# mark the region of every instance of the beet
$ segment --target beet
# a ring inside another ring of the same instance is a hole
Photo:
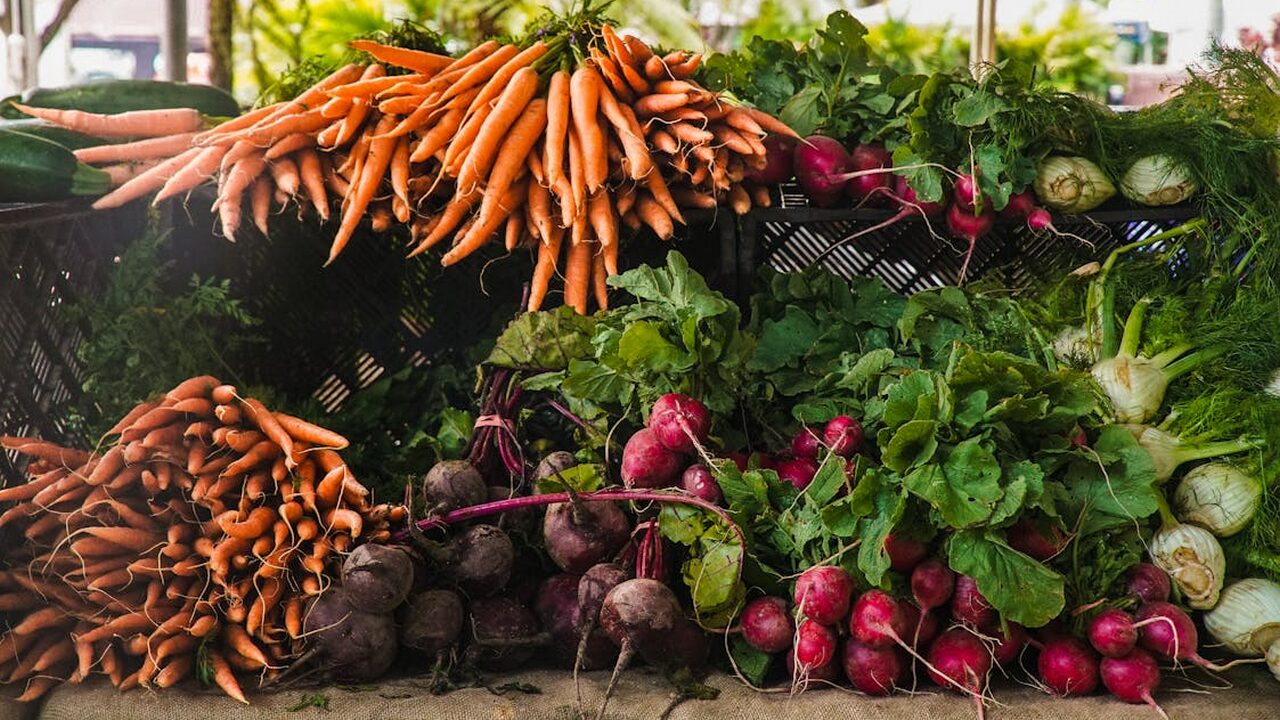
[[[972,628],[982,628],[991,625],[996,619],[995,611],[978,589],[976,582],[973,578],[965,575],[958,575],[955,582],[951,609],[953,619]]]
[[[537,506],[527,506],[506,511],[489,517],[492,524],[507,532],[513,532],[526,537],[531,537],[537,532],[541,519],[541,508]],[[489,486],[489,501],[494,502],[512,497],[510,488],[503,486]]]
[[[663,445],[652,430],[646,428],[638,431],[632,435],[624,447],[621,472],[623,481],[627,487],[640,488],[658,488],[671,486],[679,478],[683,465],[680,455]]]
[[[659,653],[664,649],[665,638],[684,617],[678,601],[671,589],[659,581],[647,579],[631,579],[617,585],[606,595],[600,614],[600,623],[606,634],[620,647],[632,646],[640,652]]]
[[[471,606],[471,625],[473,642],[468,649],[468,656],[481,668],[492,671],[509,671],[519,668],[535,655],[538,649],[532,642],[539,630],[536,616],[528,608],[512,599],[504,597],[478,599]]]
[[[754,599],[746,604],[740,620],[743,639],[755,649],[768,653],[780,652],[790,646],[794,635],[794,623],[787,607],[787,602],[783,597],[767,596]]]
[[[391,612],[405,600],[409,593],[414,579],[414,564],[409,555],[399,547],[366,543],[356,548],[346,558],[342,567],[342,582],[345,596],[355,609],[376,613]]]
[[[510,539],[502,530],[495,526],[482,524],[471,527],[453,539],[451,543],[453,562],[450,568],[450,573],[461,589],[472,597],[491,595],[503,589],[511,578],[515,560],[515,551]]]
[[[928,547],[920,541],[905,537],[890,534],[885,539],[884,548],[890,559],[890,567],[894,572],[905,573],[912,571],[928,554]]]
[[[1127,570],[1127,590],[1130,595],[1137,598],[1143,602],[1160,602],[1168,600],[1172,592],[1170,576],[1163,570],[1152,563],[1138,563]]]
[[[468,462],[460,460],[447,460],[438,463],[430,469],[424,479],[422,488],[428,512],[432,514],[443,514],[462,508],[484,503],[489,495],[481,474]]]
[[[803,491],[812,482],[819,468],[814,461],[806,458],[795,458],[778,463],[777,472],[780,479],[791,484],[798,490]]]
[[[790,448],[793,457],[817,460],[822,444],[821,429],[804,425],[792,438]]]
[[[858,421],[848,416],[837,416],[829,421],[825,426],[823,434],[825,444],[834,453],[840,456],[848,458],[852,457],[861,445],[864,439],[864,430]]]
[[[580,576],[564,573],[547,578],[539,588],[533,608],[544,630],[551,635],[551,649],[553,658],[558,665],[573,668],[581,640],[580,631],[586,630],[579,595]],[[610,639],[601,631],[593,626],[584,648],[582,668],[590,670],[608,667],[613,663],[617,650]]]
[[[1047,642],[1039,653],[1038,668],[1040,679],[1048,689],[1050,693],[1061,697],[1090,694],[1096,689],[1099,679],[1099,659],[1097,654],[1085,643],[1073,637]]]
[[[625,544],[630,535],[630,524],[622,510],[610,502],[578,502],[576,506],[572,503],[559,503],[549,506],[544,517],[543,534],[545,549],[555,564],[565,572],[583,573],[593,565],[611,557]]]
[[[615,587],[628,579],[628,575],[621,565],[613,563],[600,563],[591,567],[579,579],[576,590],[578,603],[581,610],[581,620],[582,626],[598,624],[600,611],[606,596]]]
[[[696,497],[718,505],[723,504],[723,495],[719,485],[710,471],[705,465],[696,464],[688,467],[681,476],[681,487],[687,492]]]
[[[843,643],[842,664],[846,676],[855,689],[872,696],[883,696],[891,694],[904,677],[910,663],[901,649],[895,646],[887,647],[874,647],[850,638]]]
[[[428,590],[411,597],[401,614],[399,641],[402,646],[431,655],[444,651],[457,642],[463,629],[465,614],[461,599],[456,592],[449,590]]]
[[[822,135],[812,135],[801,141],[794,151],[794,169],[796,178],[813,205],[820,208],[832,207],[839,203],[843,195],[845,183],[841,175],[852,170],[852,159],[839,141]]]
[[[658,647],[640,646],[639,651],[645,662],[656,667],[698,669],[706,665],[710,655],[710,645],[705,634],[699,626],[691,620],[681,617],[670,631],[666,633]]]
[[[550,453],[543,458],[536,467],[532,477],[535,482],[552,477],[578,465],[578,461],[572,453],[562,450]]]
[[[394,621],[390,614],[365,612],[353,609],[341,589],[334,588],[327,591],[315,599],[304,614],[304,630],[325,676],[337,680],[361,681],[374,679],[386,673],[394,663],[398,648],[397,634]]]
[[[668,449],[676,453],[687,454],[693,452],[696,444],[705,441],[709,433],[711,418],[710,413],[704,404],[692,397],[677,393],[668,393],[658,398],[650,412],[647,425],[659,442]]]
[[[795,150],[799,142],[798,138],[778,133],[770,133],[761,141],[765,148],[766,163],[760,168],[748,167],[745,174],[747,179],[759,185],[772,186],[780,184],[792,178],[794,174]]]
[[[836,566],[824,565],[811,567],[803,572],[796,581],[793,599],[804,616],[824,625],[834,625],[844,620],[849,609],[854,588],[852,580],[846,571]]]

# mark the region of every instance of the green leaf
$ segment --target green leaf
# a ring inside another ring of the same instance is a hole
[[[906,507],[906,493],[897,487],[885,484],[881,486],[874,499],[874,512],[861,527],[858,566],[871,585],[879,586],[890,566],[890,559],[885,547],[886,538],[901,519]]]
[[[1025,506],[1039,499],[1044,490],[1044,471],[1036,464],[1028,460],[1021,460],[1004,469],[1003,474],[1006,481],[1003,497],[999,501],[988,520],[988,524],[997,525],[1016,517]]]
[[[953,528],[964,528],[980,523],[988,518],[1003,494],[999,481],[1001,469],[994,455],[975,437],[957,444],[941,465],[933,464],[924,466],[906,476],[904,483],[911,492],[924,499],[937,509],[946,523]]]
[[[758,686],[763,684],[770,667],[772,655],[756,649],[749,645],[741,635],[737,633],[730,642],[730,652],[738,671],[752,684]]]
[[[517,316],[503,331],[484,363],[501,367],[528,368],[547,370],[563,370],[573,360],[593,357],[591,337],[595,327],[594,317],[579,315],[565,305],[553,311],[525,313]]]
[[[836,387],[854,390],[861,390],[865,388],[891,365],[895,357],[895,351],[885,348],[870,351],[860,356],[854,364],[847,371],[843,371],[835,384]]]
[[[474,419],[470,412],[452,407],[441,409],[441,425],[436,434],[436,438],[440,445],[442,456],[446,459],[456,459],[460,457],[462,452],[470,438],[474,428]]]
[[[1061,613],[1065,605],[1064,578],[1058,573],[1024,554],[1012,549],[994,533],[974,530],[964,530],[953,534],[947,543],[948,561],[951,569],[974,578],[981,593],[1003,617],[1031,628],[1043,626]]]
[[[730,460],[716,459],[711,466],[712,473],[719,485],[727,506],[734,510],[750,515],[757,515],[769,506],[768,485],[763,473],[772,471],[750,470],[746,472],[739,471],[736,465]]]
[[[845,484],[846,480],[845,467],[845,459],[833,453],[828,453],[811,482],[801,494],[811,503],[821,506],[829,502]]]
[[[984,388],[973,391],[962,398],[954,415],[953,420],[956,426],[966,433],[984,419],[986,415],[988,399],[988,393]]]
[[[820,86],[807,86],[793,96],[783,105],[778,118],[802,136],[810,135],[823,123],[824,119],[820,103],[823,90]]]
[[[646,321],[638,321],[629,324],[623,332],[618,343],[618,355],[628,366],[642,366],[656,372],[666,372],[689,367],[690,359],[685,352],[664,338],[657,324]]]
[[[1083,515],[1079,533],[1085,535],[1123,525],[1129,525],[1156,512],[1160,493],[1153,462],[1149,453],[1140,446],[1129,431],[1122,426],[1110,425],[1103,428],[1092,448],[1079,451],[1080,455],[1070,462],[1064,479],[1069,495],[1069,513]]]
[[[887,397],[882,420],[887,427],[894,428],[912,419],[930,419],[918,415],[923,403],[926,407],[933,404],[936,392],[932,374],[926,371],[916,371],[908,374],[890,388]]]
[[[540,494],[564,492],[571,489],[575,492],[591,492],[603,488],[607,483],[607,476],[605,468],[601,465],[586,463],[568,468],[538,481],[537,486]]]
[[[621,402],[630,385],[616,370],[594,361],[574,360],[569,363],[568,374],[563,383],[562,389],[567,394],[597,402]]]
[[[930,420],[912,420],[901,425],[893,434],[887,445],[883,448],[881,460],[884,466],[904,475],[912,467],[929,462],[938,448],[937,434],[938,424]]]
[[[773,372],[803,357],[811,348],[821,332],[812,315],[795,306],[788,306],[784,316],[780,321],[766,320],[760,332],[754,355],[748,365],[749,369],[767,372]]]
[[[979,90],[957,102],[952,109],[954,122],[963,127],[974,127],[988,123],[992,117],[1008,107],[1007,103],[998,96],[983,90]]]

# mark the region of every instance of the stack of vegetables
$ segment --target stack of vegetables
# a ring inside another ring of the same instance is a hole
[[[0,644],[7,681],[27,683],[22,700],[34,700],[62,681],[79,682],[95,672],[107,675],[117,687],[170,686],[199,671],[235,699],[244,700],[235,672],[272,676],[302,647],[304,603],[333,584],[340,561],[357,542],[389,538],[389,524],[405,510],[375,505],[335,451],[347,446],[343,437],[296,418],[271,411],[211,377],[196,377],[179,385],[157,400],[141,404],[110,430],[111,441],[92,453],[37,440],[5,437],[2,446],[31,458],[29,483],[0,490],[0,499],[13,503],[0,518],[0,524],[15,537],[5,547],[1,598],[11,622]]]
[[[667,240],[684,220],[681,208],[727,205],[739,213],[770,202],[768,188],[749,177],[766,165],[765,134],[792,132],[767,114],[728,101],[691,80],[702,56],[679,51],[659,55],[637,37],[619,35],[588,8],[519,44],[483,43],[457,58],[363,39],[351,45],[378,62],[343,65],[290,100],[270,104],[205,131],[196,110],[145,111],[106,116],[15,105],[25,112],[74,129],[110,137],[147,136],[141,141],[76,150],[77,158],[86,163],[132,162],[133,175],[95,203],[96,208],[113,208],[159,189],[155,203],[187,192],[214,176],[219,188],[215,205],[228,240],[239,231],[246,196],[254,223],[265,235],[272,210],[294,202],[328,220],[332,200],[341,199],[341,218],[330,247],[329,261],[336,259],[366,216],[375,231],[388,230],[394,221],[411,227],[412,257],[452,238],[452,247],[441,257],[445,266],[458,262],[500,235],[508,253],[519,247],[536,248],[537,258],[528,307],[540,308],[559,265],[565,281],[565,302],[584,314],[593,295],[597,307],[608,307],[606,278],[618,274],[619,228],[647,228]]]

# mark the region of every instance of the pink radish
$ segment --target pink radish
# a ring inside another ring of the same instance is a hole
[[[878,204],[883,201],[882,194],[889,189],[893,176],[891,172],[887,171],[882,173],[863,174],[847,179],[846,192],[857,203]],[[863,143],[855,146],[850,155],[852,170],[856,172],[885,168],[892,168],[892,156],[881,143]]]
[[[760,452],[756,452],[748,454],[743,452],[728,452],[725,456],[732,461],[739,471],[745,472],[753,466],[760,469],[776,469],[776,463],[772,455]]]
[[[968,243],[958,280],[961,284],[966,276],[968,267],[976,247],[977,240],[989,234],[994,226],[995,216],[989,201],[985,202],[979,214],[972,214],[969,206],[957,201],[952,204],[948,210],[946,217],[947,226],[952,235]]]
[[[1063,697],[1078,695],[1087,695],[1096,689],[1099,678],[1099,662],[1097,654],[1085,643],[1074,637],[1069,637],[1047,643],[1042,647],[1038,660],[1038,669],[1040,678],[1051,694]]]
[[[1025,516],[1006,531],[1006,536],[1009,546],[1035,559],[1043,562],[1057,555],[1066,544],[1067,538],[1056,526],[1048,525],[1047,531]]]
[[[849,623],[851,635],[860,642],[873,647],[888,647],[896,642],[901,643],[911,629],[908,625],[907,618],[893,597],[880,590],[869,590],[861,595],[855,603],[850,616]]]
[[[992,650],[993,659],[998,666],[1009,667],[1021,655],[1023,648],[1028,644],[1028,637],[1026,631],[1020,624],[1009,621],[1007,625],[1007,631],[997,629],[994,634],[997,640]]]
[[[842,176],[852,168],[852,160],[842,143],[832,138],[820,135],[812,135],[801,141],[796,147],[794,155],[794,168],[796,177],[806,194],[816,207],[825,208],[835,206],[842,199],[846,182]]]
[[[794,174],[795,158],[795,150],[799,140],[791,136],[773,133],[768,135],[762,140],[765,150],[765,164],[759,168],[748,166],[745,174],[747,179],[761,185],[771,186],[780,184],[792,178]]]
[[[910,582],[912,595],[921,609],[927,611],[943,605],[951,598],[955,588],[956,574],[939,558],[932,558],[917,565],[912,572]]]
[[[846,676],[855,689],[872,696],[883,696],[891,694],[903,678],[910,663],[901,650],[895,647],[874,647],[850,638],[845,641],[842,653],[842,665]]]
[[[981,194],[974,176],[970,174],[959,174],[954,181],[953,192],[954,205],[959,205],[966,213],[975,214],[980,204],[978,200]]]
[[[816,460],[822,447],[821,430],[813,427],[804,426],[794,435],[790,444],[792,455],[796,458],[804,458]]]
[[[834,418],[828,422],[823,431],[824,442],[831,451],[840,456],[848,458],[853,456],[864,440],[864,431],[860,423],[851,417],[842,415]]]
[[[811,683],[834,683],[837,679],[838,670],[837,663],[833,660],[823,665],[807,667],[797,667],[795,653],[791,651],[784,653],[787,674],[792,680],[793,689],[804,690]]]
[[[906,537],[890,534],[886,537],[884,548],[890,559],[890,566],[893,571],[901,573],[906,573],[911,571],[924,559],[928,552],[927,546],[922,542]]]
[[[1138,640],[1138,630],[1133,619],[1128,613],[1116,608],[1110,608],[1099,613],[1090,623],[1088,630],[1089,641],[1098,652],[1107,657],[1123,657],[1133,650]]]
[[[818,466],[813,460],[806,458],[795,458],[778,463],[777,472],[780,479],[791,484],[798,490],[803,491],[813,480],[818,470]]]
[[[1127,570],[1127,589],[1130,595],[1136,597],[1143,602],[1167,601],[1171,593],[1171,581],[1169,575],[1156,565],[1149,563],[1138,563]]]
[[[788,610],[786,600],[775,596],[767,596],[752,600],[746,605],[740,620],[743,639],[754,648],[763,652],[773,653],[787,649],[791,644],[794,632],[794,623]]]
[[[652,429],[644,428],[632,434],[624,448],[621,471],[623,482],[628,487],[652,489],[671,486],[679,478],[682,467],[681,457],[662,443]]]
[[[1033,189],[1027,188],[1021,192],[1012,194],[1004,208],[1000,212],[1000,216],[1005,218],[1016,219],[1026,218],[1032,211],[1036,209],[1036,197]]]
[[[1157,711],[1163,719],[1169,720],[1164,711],[1153,699],[1153,694],[1159,688],[1161,677],[1159,667],[1155,659],[1148,653],[1140,649],[1136,649],[1122,658],[1104,658],[1100,665],[1100,676],[1103,684],[1115,697],[1129,703],[1145,703]]]
[[[940,215],[946,210],[945,202],[935,201],[922,201],[905,176],[897,176],[894,183],[893,192],[898,202],[903,206],[903,210],[909,210],[913,212],[918,212],[927,217],[932,217]]]
[[[841,568],[831,565],[813,566],[802,573],[797,580],[794,591],[794,601],[804,616],[822,625],[832,625],[843,621],[850,606],[854,589],[852,578]]]
[[[673,452],[685,454],[693,452],[696,444],[706,440],[710,429],[711,418],[709,411],[702,402],[687,395],[676,393],[667,393],[656,399],[649,416],[647,425],[661,444]]]
[[[797,628],[795,636],[795,642],[792,652],[798,667],[806,670],[827,665],[831,663],[835,656],[837,642],[835,633],[828,627],[810,619],[806,619],[801,621]]]
[[[954,628],[940,635],[930,647],[928,655],[928,669],[930,677],[939,686],[969,694],[975,701],[979,720],[984,719],[983,694],[992,665],[991,655],[981,640],[966,629]]]
[[[1240,662],[1257,662],[1258,660],[1238,660],[1220,666],[1198,655],[1198,633],[1190,617],[1178,607],[1167,602],[1159,601],[1144,604],[1138,610],[1134,626],[1140,629],[1139,641],[1143,647],[1162,658],[1177,661],[1186,660],[1211,671],[1222,671]]]
[[[973,578],[965,575],[960,575],[956,579],[951,609],[953,619],[974,629],[986,627],[996,620],[996,613],[992,607],[978,589],[976,582]]]
[[[719,505],[723,503],[723,495],[718,483],[705,465],[695,464],[687,468],[681,476],[681,487],[687,492],[706,501]]]
[[[939,634],[939,623],[935,614],[930,611],[923,612],[914,604],[910,602],[901,602],[899,606],[904,615],[907,627],[912,628],[912,646],[916,647],[927,646]]]

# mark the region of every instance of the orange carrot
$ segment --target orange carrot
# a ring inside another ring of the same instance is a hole
[[[629,85],[614,61],[604,52],[597,47],[590,47],[589,55],[591,59],[602,78],[601,88],[610,88],[623,102],[634,102],[635,98]]]
[[[281,157],[267,165],[276,186],[290,197],[296,195],[300,188],[301,183],[297,166],[289,157]]]
[[[232,462],[221,472],[219,476],[235,476],[273,460],[282,453],[279,445],[271,440],[262,440],[241,456]]]
[[[654,172],[647,175],[644,182],[649,192],[658,203],[667,213],[674,220],[681,223],[685,222],[682,214],[679,209],[678,205],[672,196],[665,181],[659,172]]]
[[[502,197],[490,205],[490,209],[487,214],[482,210],[474,225],[441,259],[442,266],[447,267],[463,259],[481,247],[497,230],[508,214],[517,209],[525,201],[527,194],[525,187],[519,183],[509,185]],[[526,165],[519,163],[517,167],[521,170],[527,169]],[[485,200],[489,201],[490,195],[486,191]]]
[[[601,79],[594,69],[584,66],[574,72],[570,81],[570,97],[573,126],[578,136],[583,162],[583,174],[586,190],[593,193],[602,186],[608,173],[605,139],[597,118]]]
[[[554,224],[551,217],[551,195],[547,188],[535,181],[528,184],[528,196],[526,202],[526,208],[530,216],[531,231],[535,234],[540,241],[544,243],[548,241]]]
[[[493,53],[502,46],[495,40],[488,40],[473,48],[461,57],[454,60],[451,64],[444,68],[444,72],[448,72],[472,66],[479,62]]]
[[[275,511],[269,508],[260,507],[253,509],[245,520],[237,522],[233,516],[229,518],[224,515],[219,518],[219,524],[224,533],[230,537],[241,539],[255,539],[267,532],[278,516]]]
[[[469,192],[475,183],[488,176],[495,163],[495,158],[499,153],[499,145],[504,150],[511,145],[511,140],[522,126],[527,128],[526,119],[538,111],[534,106],[534,102],[541,108],[542,125],[545,126],[545,101],[532,101],[538,86],[538,74],[532,67],[524,67],[517,70],[498,98],[497,102],[476,137],[457,177],[457,185],[463,193]],[[499,188],[495,193],[490,186],[485,192],[500,197],[506,187]],[[517,158],[522,162],[529,151],[527,147]],[[538,136],[534,135],[529,141],[536,142]],[[521,144],[527,138],[521,137]]]
[[[105,138],[132,137],[158,137],[184,133],[194,133],[202,128],[204,121],[200,111],[189,108],[178,108],[132,111],[114,114],[99,114],[73,110],[31,107],[13,101],[13,106],[24,113],[85,134]]]
[[[619,244],[615,243],[602,249],[603,260],[607,277],[611,277],[618,274],[618,264]]]
[[[193,161],[196,156],[203,152],[203,148],[195,147],[169,159],[136,176],[93,203],[93,209],[105,209],[119,207],[162,186],[176,173]]]
[[[299,132],[289,135],[278,141],[269,148],[264,155],[267,160],[275,160],[305,148],[309,148],[315,145],[314,135]]]
[[[580,314],[586,315],[587,309],[587,289],[590,281],[593,243],[587,242],[582,242],[570,246],[566,260],[564,300],[565,304],[573,308]]]
[[[258,177],[250,188],[251,210],[254,224],[264,236],[269,236],[268,222],[271,206],[273,188],[270,180],[265,177]]]
[[[508,44],[501,47],[472,66],[444,91],[438,101],[442,103],[461,93],[488,80],[503,65],[521,52],[517,46]]]
[[[464,196],[454,196],[439,215],[440,221],[431,231],[414,249],[407,257],[413,257],[426,251],[452,233],[467,217],[473,207],[480,199],[480,195],[478,193]]]
[[[349,447],[349,441],[341,435],[293,416],[277,412],[273,416],[279,424],[294,440],[307,443],[315,447],[328,448],[339,450]]]
[[[320,109],[321,115],[326,118],[337,119],[346,115],[350,110],[353,99],[348,97],[331,97]]]
[[[620,141],[628,161],[628,173],[632,179],[638,180],[645,177],[654,170],[651,156],[638,121],[627,106],[620,105],[618,101],[607,88],[602,88],[600,95],[600,108],[614,129],[614,133]]]
[[[410,158],[411,162],[424,162],[446,145],[461,126],[465,115],[465,110],[461,108],[456,108],[448,111],[424,134],[413,149]],[[392,135],[398,134],[393,130]]]
[[[434,74],[449,66],[453,62],[453,58],[443,55],[393,46],[375,42],[370,40],[353,40],[348,45],[354,49],[368,53],[376,60],[424,74]]]
[[[408,183],[410,171],[410,140],[406,137],[402,137],[396,142],[391,161],[390,170],[390,177],[392,189],[395,197],[408,206],[409,202],[408,193]]]
[[[517,54],[505,63],[489,78],[480,92],[468,105],[468,111],[489,102],[503,94],[507,86],[519,71],[528,67],[545,54],[547,50],[546,44],[539,40]]]
[[[463,123],[460,129],[450,140],[443,159],[443,169],[450,175],[456,177],[470,150],[471,146],[498,102],[483,105],[470,115]]]
[[[551,278],[555,272],[564,232],[563,228],[551,228],[545,241],[538,244],[538,256],[532,279],[527,310],[533,312],[540,309],[545,298]]]
[[[666,65],[662,58],[656,55],[651,55],[646,60],[644,66],[644,73],[646,78],[651,81],[659,81],[670,76],[669,75]]]
[[[550,79],[547,94],[547,125],[544,149],[544,171],[549,185],[555,186],[564,175],[564,157],[566,137],[570,114],[570,75],[566,70],[560,70],[553,74]]]
[[[350,206],[344,207],[342,220],[338,230],[334,237],[325,266],[331,264],[345,247],[358,225],[366,209],[373,199],[382,180],[392,160],[397,138],[391,137],[379,137],[370,143],[368,158],[362,171],[354,186]],[[396,121],[393,116],[383,116],[379,121],[374,133],[375,137],[383,135],[393,127]]]
[[[147,139],[133,142],[84,148],[74,151],[77,160],[86,163],[132,162],[148,159],[170,157],[190,148],[196,134],[189,132]]]
[[[512,252],[519,245],[526,228],[524,220],[524,215],[520,213],[512,213],[507,216],[504,231],[504,247],[508,252]]]
[[[642,222],[652,228],[659,238],[665,240],[670,239],[674,233],[674,228],[671,217],[664,208],[648,195],[644,194],[637,198],[635,209]]]
[[[299,172],[300,177],[314,208],[322,220],[329,220],[329,202],[326,194],[323,173],[319,155],[314,149],[308,148],[297,152]]]
[[[358,101],[363,98],[367,101],[373,97],[400,84],[421,81],[429,79],[424,75],[397,75],[389,76],[385,74],[385,67],[379,64],[372,64],[365,69],[360,79],[356,81],[335,87],[327,91],[327,96],[334,97],[351,98]]]
[[[211,676],[215,684],[233,699],[244,704],[249,704],[227,661],[220,651],[210,648],[206,656],[210,665]]]
[[[762,129],[768,132],[786,135],[793,137],[800,138],[799,134],[784,123],[770,115],[754,108],[744,107],[740,107],[735,110],[744,114],[759,125]]]
[[[669,72],[674,79],[681,80],[687,79],[693,75],[701,63],[702,58],[701,54],[695,53],[690,56],[683,62],[673,64],[668,59],[667,63]]]
[[[589,201],[588,217],[596,238],[601,245],[607,247],[618,242],[618,232],[614,209],[610,195],[607,191],[601,191],[592,196]]]
[[[584,216],[587,209],[586,198],[587,194],[585,176],[583,153],[576,128],[571,127],[568,133],[568,151],[569,181],[574,211],[572,217]]]
[[[518,175],[526,171],[528,167],[524,161],[539,140],[546,124],[546,101],[535,98],[527,107],[510,129],[491,163],[493,172],[488,176],[478,222],[484,223],[488,213],[493,211],[493,204],[501,199]],[[474,148],[479,148],[482,141],[478,138]],[[463,187],[461,177],[458,184]]]

